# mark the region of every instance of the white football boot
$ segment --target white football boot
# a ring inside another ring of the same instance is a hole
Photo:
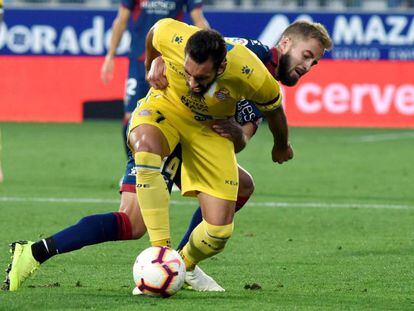
[[[219,292],[223,292],[226,290],[220,286],[213,278],[208,275],[197,266],[196,266],[194,270],[192,271],[186,271],[185,282],[190,286],[192,290],[198,291]]]
[[[138,287],[135,287],[132,292],[132,295],[136,296],[137,295],[142,295],[143,294]]]

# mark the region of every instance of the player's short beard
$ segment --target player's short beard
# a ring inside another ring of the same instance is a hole
[[[291,61],[291,57],[289,53],[280,56],[278,66],[278,78],[281,83],[287,86],[293,86],[298,82],[298,78],[290,74]]]
[[[215,82],[217,75],[216,73],[216,75],[212,81],[206,85],[202,85],[200,84],[199,88],[202,89],[198,92],[196,92],[192,91],[188,83],[187,81],[187,85],[190,91],[191,95],[199,96],[203,96],[208,90],[213,83]]]

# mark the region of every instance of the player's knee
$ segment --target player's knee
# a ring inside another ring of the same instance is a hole
[[[239,183],[238,196],[246,198],[246,197],[250,197],[253,193],[255,188],[253,177],[247,172],[243,170],[243,173],[239,174]]]
[[[137,206],[132,206],[131,202],[125,202],[121,201],[121,206],[120,204],[119,212],[126,214],[131,224],[131,239],[138,239],[142,237],[146,232],[146,228],[141,216],[138,210],[136,210],[140,208]],[[134,192],[134,196],[136,196],[135,194]]]
[[[150,125],[143,124],[133,129],[129,134],[128,141],[132,149],[135,153],[142,152],[146,152],[160,155],[165,156],[169,154],[169,148],[167,140],[162,132],[157,127]]]
[[[149,139],[147,139],[147,136],[142,133],[141,132],[139,127],[137,127],[132,130],[129,134],[128,139],[129,144],[132,148],[134,152],[148,152],[153,153],[155,152],[155,148],[153,140]]]

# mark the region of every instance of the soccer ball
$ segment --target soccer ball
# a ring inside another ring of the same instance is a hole
[[[186,270],[184,262],[178,252],[168,247],[149,247],[140,253],[136,259],[133,268],[133,276],[135,284],[142,293],[148,295],[162,297],[170,297],[180,290],[184,282]]]

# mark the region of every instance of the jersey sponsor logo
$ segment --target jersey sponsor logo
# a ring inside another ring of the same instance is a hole
[[[214,94],[217,99],[222,100],[228,99],[230,97],[230,93],[228,89],[223,88],[219,90]]]
[[[208,107],[201,97],[189,95],[183,95],[181,98],[181,102],[185,105],[192,111],[196,113],[199,112],[208,112]]]

